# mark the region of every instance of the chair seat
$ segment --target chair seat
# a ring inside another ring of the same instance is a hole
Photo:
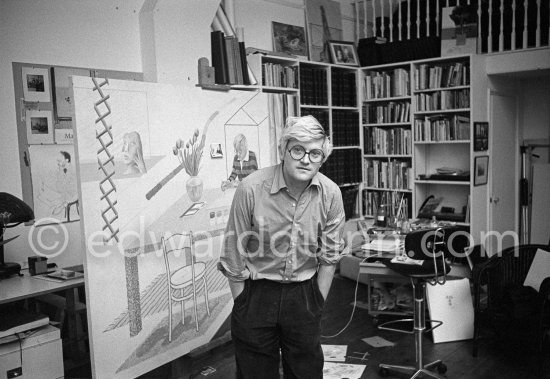
[[[412,264],[394,263],[389,260],[384,260],[383,262],[385,266],[394,271],[400,274],[408,277],[417,278],[435,278],[435,266],[433,260],[424,260],[421,265]],[[442,276],[450,271],[451,267],[448,263],[443,264],[439,258],[437,261],[437,272]]]
[[[193,279],[192,274],[192,266],[185,266],[173,272],[173,274],[170,277],[171,287],[176,289],[185,287],[191,284]],[[206,269],[206,264],[203,262],[198,262],[194,264],[195,276],[195,280],[199,279],[203,277]]]

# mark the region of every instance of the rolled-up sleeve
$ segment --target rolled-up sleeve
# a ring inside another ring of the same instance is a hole
[[[320,244],[320,249],[318,257],[320,265],[333,265],[339,262],[341,258],[349,252],[344,236],[345,215],[341,193],[338,188],[333,195],[328,210],[325,226],[321,233]]]
[[[247,240],[246,236],[251,229],[251,216],[253,197],[252,191],[250,191],[241,183],[236,190],[231,207],[228,221],[225,232],[220,258],[217,267],[228,279],[235,281],[243,281],[249,278],[250,273],[245,263]]]

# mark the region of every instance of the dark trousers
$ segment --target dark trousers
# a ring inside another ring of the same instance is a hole
[[[235,299],[231,321],[231,330],[235,351],[238,379],[279,379],[279,366],[281,354],[285,379],[298,378],[323,379],[323,355],[320,342],[321,328],[320,324],[324,300],[317,284],[317,276],[311,279],[303,282],[285,284],[267,280],[246,280],[244,291]]]

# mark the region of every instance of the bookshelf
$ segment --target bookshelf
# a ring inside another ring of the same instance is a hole
[[[413,62],[411,66],[413,77],[412,89],[413,109],[413,146],[415,210],[419,209],[425,199],[429,196],[442,199],[441,206],[452,209],[454,213],[437,213],[435,217],[470,224],[467,218],[472,190],[470,171],[472,166],[471,121],[470,56],[461,56]]]
[[[411,209],[413,193],[412,164],[411,83],[411,63],[401,63],[361,68],[362,124],[364,138],[363,149],[363,178],[362,195],[363,215],[367,217],[374,217],[379,204],[398,203],[402,200],[408,215],[411,215]]]
[[[347,218],[355,217],[360,213],[357,195],[362,181],[362,149],[360,123],[360,114],[358,86],[358,68],[325,63],[300,60],[295,58],[261,54],[248,54],[248,63],[258,82],[257,89],[266,92],[296,95],[300,115],[311,115],[316,117],[332,140],[334,149],[332,154],[319,170],[337,183],[341,189]]]

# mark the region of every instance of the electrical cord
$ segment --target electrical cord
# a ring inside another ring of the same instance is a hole
[[[328,336],[321,335],[322,338],[333,338],[338,336],[346,330],[349,325],[350,325],[354,315],[357,305],[357,297],[359,282],[360,268],[357,274],[356,281],[356,283],[354,293],[354,295],[353,308],[349,319],[345,326],[338,332],[336,334]],[[365,262],[368,258],[368,257],[363,259],[360,263],[360,264]]]

